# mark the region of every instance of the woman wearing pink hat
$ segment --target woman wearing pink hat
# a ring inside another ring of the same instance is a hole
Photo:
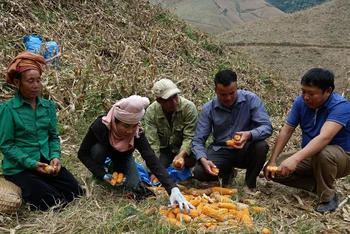
[[[148,98],[134,95],[127,98],[123,98],[115,103],[106,116],[100,116],[92,123],[82,143],[78,152],[78,157],[89,170],[99,179],[111,182],[112,175],[106,172],[103,164],[108,156],[113,164],[113,171],[124,174],[127,177],[123,184],[127,190],[138,190],[140,185],[140,181],[134,157],[132,152],[137,149],[146,163],[148,167],[159,180],[170,195],[170,205],[177,201],[181,210],[185,207],[189,212],[189,208],[194,208],[191,204],[186,201],[165,169],[159,161],[146,138],[144,133],[140,127],[140,122],[150,102]]]

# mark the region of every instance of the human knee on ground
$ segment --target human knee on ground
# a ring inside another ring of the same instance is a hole
[[[247,162],[242,165],[242,168],[246,168],[245,182],[248,187],[251,188],[255,188],[256,186],[256,181],[259,174],[266,160],[267,155],[269,148],[267,142],[263,141],[257,141],[249,144],[248,148],[244,154],[245,162]]]
[[[103,166],[108,155],[108,152],[105,146],[102,144],[98,142],[92,147],[91,152],[92,153],[91,155],[94,160],[98,166]]]

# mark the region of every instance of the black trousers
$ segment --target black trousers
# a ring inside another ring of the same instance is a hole
[[[233,168],[237,168],[246,169],[245,181],[247,186],[250,188],[256,188],[256,179],[260,172],[266,160],[266,158],[269,148],[268,144],[264,141],[255,141],[253,142],[247,142],[243,149],[239,150],[227,148],[221,148],[220,150],[216,151],[211,148],[208,148],[207,153],[207,159],[213,162],[219,169],[219,177],[225,180],[230,179],[233,175]],[[212,176],[207,173],[204,168],[200,161],[197,161],[193,171],[194,177],[200,181],[214,181],[218,180],[218,176]]]
[[[22,192],[22,198],[30,204],[30,209],[33,210],[39,209],[40,210],[46,210],[50,207],[61,202],[61,203],[65,204],[71,202],[75,197],[83,195],[83,191],[76,179],[74,177],[66,168],[62,167],[60,171],[57,176],[53,176],[45,174],[40,173],[36,171],[28,170],[23,171],[14,175],[8,175],[4,178],[12,182],[21,188]]]

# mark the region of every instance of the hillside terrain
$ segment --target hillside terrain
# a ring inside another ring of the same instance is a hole
[[[349,76],[349,67],[350,45],[348,38],[350,37],[350,31],[348,26],[350,22],[350,1],[344,0],[334,0],[313,8],[292,14],[285,15],[266,20],[261,20],[235,27],[231,30],[218,35],[219,40],[250,56],[255,61],[280,74],[290,81],[297,82],[304,73],[309,69],[313,67],[323,67],[334,71],[336,75],[336,89],[340,92],[346,88],[346,81]]]
[[[239,25],[259,19],[267,18],[284,14],[283,12],[262,0],[151,0],[151,3],[156,4],[160,4],[170,10],[190,24],[194,27],[214,35],[229,30],[235,25]]]
[[[4,76],[7,65],[12,58],[24,50],[23,37],[32,34],[42,35],[44,41],[55,40],[58,44],[61,52],[60,67],[48,66],[42,76],[43,84],[42,96],[56,102],[61,141],[62,161],[84,187],[86,195],[65,208],[57,207],[46,212],[30,212],[25,203],[15,215],[0,214],[0,233],[24,234],[51,233],[49,234],[107,233],[204,233],[192,226],[174,227],[163,221],[158,214],[145,215],[145,210],[151,207],[167,206],[168,199],[167,195],[138,202],[126,199],[127,192],[93,179],[90,173],[77,158],[77,153],[80,143],[90,124],[96,117],[106,112],[116,100],[134,94],[145,96],[155,100],[150,90],[155,81],[165,76],[178,83],[183,96],[193,101],[200,112],[203,104],[213,97],[213,74],[222,69],[232,69],[237,72],[239,88],[255,92],[262,98],[269,113],[274,129],[273,136],[267,139],[271,149],[295,96],[299,93],[298,84],[281,78],[278,73],[264,68],[240,50],[241,46],[228,45],[192,27],[159,6],[136,0],[57,1],[51,0],[43,1],[0,1],[0,62],[1,75],[0,86],[0,102],[11,98],[15,89],[4,82]],[[223,233],[260,233],[263,227],[267,227],[274,233],[349,233],[350,211],[349,202],[334,213],[322,216],[312,210],[317,198],[311,194],[268,182],[263,178],[258,179],[258,192],[254,194],[245,193],[242,189],[244,182],[244,170],[240,170],[234,186],[240,191],[232,199],[250,198],[255,200],[258,205],[267,208],[266,212],[252,215],[254,223],[252,229],[234,230],[230,227],[216,232]],[[338,180],[338,193],[340,200],[344,200],[350,191],[349,178]],[[298,147],[301,138],[296,135],[288,145],[287,150]],[[199,183],[195,181],[185,186],[199,187]],[[139,155],[135,152],[136,160],[140,160]]]
[[[282,1],[278,0],[267,0],[267,2],[276,7],[284,12],[289,13],[293,13],[298,11],[307,9],[331,0],[286,0]]]

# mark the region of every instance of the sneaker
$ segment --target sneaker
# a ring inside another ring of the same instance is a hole
[[[155,193],[142,184],[140,184],[139,188],[135,189],[133,189],[131,194],[127,194],[126,197],[127,199],[132,200],[140,201],[145,199],[149,197],[155,197]]]
[[[237,170],[234,168],[232,168],[232,172],[231,176],[227,179],[223,179],[222,182],[223,187],[237,186],[235,185],[237,185],[235,179],[237,176]]]
[[[245,186],[248,190],[253,191],[257,190],[256,189],[256,185],[253,187],[249,187],[246,182],[246,180],[244,180],[244,188]]]
[[[255,188],[249,188],[249,187],[245,185],[244,187],[243,185],[243,193],[251,195],[255,195],[258,190]]]
[[[315,209],[318,212],[322,214],[326,213],[327,212],[334,212],[338,206],[338,201],[337,194],[335,194],[333,198],[328,202],[324,202],[318,203]]]
[[[314,186],[311,191],[311,193],[316,194],[317,194],[317,186]]]

